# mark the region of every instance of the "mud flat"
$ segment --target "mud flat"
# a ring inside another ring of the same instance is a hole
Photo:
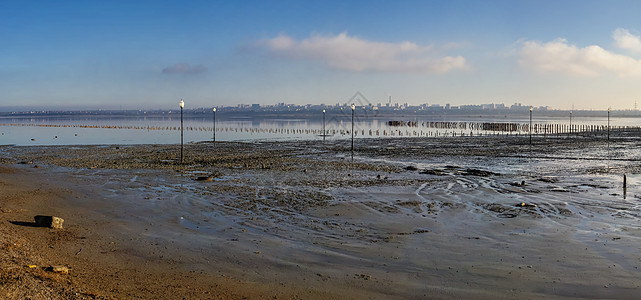
[[[640,293],[641,242],[639,177],[639,142],[632,138],[607,141],[600,139],[536,139],[531,147],[526,138],[465,137],[441,139],[379,139],[357,140],[353,161],[347,142],[318,142],[203,143],[186,145],[183,165],[179,164],[179,145],[0,147],[0,263],[2,268],[0,294],[4,298],[68,299],[189,298],[303,298],[307,299],[384,298],[634,298]],[[64,230],[24,226],[40,213],[65,218]],[[67,275],[45,270],[54,264],[71,268]],[[622,181],[624,172],[629,180],[624,195]]]

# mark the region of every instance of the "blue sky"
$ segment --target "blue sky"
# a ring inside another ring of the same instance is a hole
[[[578,109],[632,109],[636,100],[641,104],[641,1],[249,1],[0,1],[0,105],[40,108],[174,108],[182,97],[188,107],[261,103],[333,104],[345,102],[358,90],[374,103],[383,102],[391,95],[395,102],[442,104],[520,103],[564,109],[574,106]]]

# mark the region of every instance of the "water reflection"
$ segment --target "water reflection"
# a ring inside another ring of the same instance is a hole
[[[180,118],[172,116],[44,116],[42,117],[8,117],[0,118],[0,144],[33,145],[80,144],[171,144],[179,142],[178,134]],[[354,138],[385,137],[428,137],[506,135],[520,136],[529,131],[528,118],[489,117],[485,118],[475,117],[415,116],[405,117],[401,116],[381,117],[355,114]],[[248,115],[229,118],[218,115],[217,119],[216,132],[217,140],[227,141],[274,139],[322,139],[323,121],[321,117],[307,119],[298,117],[292,118],[277,117],[273,118],[257,117]],[[607,118],[573,118],[571,130],[565,118],[541,118],[535,121],[533,132],[541,136],[572,133],[577,134],[588,131],[597,134],[604,130],[607,122]],[[211,117],[187,117],[185,119],[185,142],[210,141],[213,128]],[[328,114],[325,127],[328,139],[342,139],[351,137],[351,115],[332,115]],[[630,118],[611,118],[611,124],[620,128],[634,126],[638,130],[635,120]],[[401,121],[400,124],[391,125],[388,121]]]

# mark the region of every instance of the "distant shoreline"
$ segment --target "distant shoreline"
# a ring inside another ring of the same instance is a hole
[[[424,117],[443,117],[486,118],[509,117],[529,117],[529,107],[522,107],[518,109],[477,109],[463,110],[459,109],[431,108],[421,109],[417,107],[410,107],[406,109],[389,108],[385,107],[376,109],[368,106],[358,106],[355,113],[362,118],[363,115],[373,118]],[[323,110],[329,115],[351,115],[351,108],[343,106],[319,106],[311,108],[294,108],[290,109],[265,107],[256,109],[231,107],[221,107],[217,109],[217,118],[225,119],[243,116],[268,119],[273,118],[293,117],[300,118],[322,118]],[[168,110],[19,110],[9,111],[5,108],[0,108],[0,117],[54,117],[58,116],[89,117],[130,117],[134,116],[147,117],[160,117],[175,116],[180,114],[180,109]],[[559,110],[547,109],[543,110],[533,109],[534,117],[549,117],[568,118],[572,112],[572,118],[593,117],[607,117],[607,110]],[[199,117],[212,118],[212,108],[196,108],[194,109],[184,109],[183,113],[185,117]],[[611,110],[610,116],[621,118],[641,118],[641,110]]]

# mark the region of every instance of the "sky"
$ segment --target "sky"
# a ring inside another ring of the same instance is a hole
[[[390,97],[397,103],[456,105],[496,103],[548,106],[554,109],[633,109],[641,97],[641,1],[548,1],[544,0],[522,1],[250,1],[37,1],[1,0],[0,5],[0,107],[28,107],[36,109],[174,109],[182,98],[187,108],[252,104],[344,104],[358,91],[372,104],[386,103]]]

